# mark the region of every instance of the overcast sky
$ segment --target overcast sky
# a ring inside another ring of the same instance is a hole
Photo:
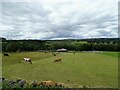
[[[39,0],[39,2],[30,2],[26,1],[22,2],[1,2],[0,5],[2,5],[0,13],[0,16],[2,16],[2,23],[0,23],[0,28],[1,26],[0,33],[0,37],[4,37],[8,39],[40,39],[44,40],[49,39],[49,40],[62,39],[74,39],[93,38],[114,38],[118,37],[118,0],[50,0]]]

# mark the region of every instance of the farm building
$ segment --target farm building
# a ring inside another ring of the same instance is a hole
[[[57,49],[57,52],[66,52],[68,50],[63,48],[61,49]]]

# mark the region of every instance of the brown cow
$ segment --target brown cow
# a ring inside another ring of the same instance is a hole
[[[62,62],[61,59],[62,58],[57,58],[59,59],[55,59],[54,62],[54,63],[57,62]]]

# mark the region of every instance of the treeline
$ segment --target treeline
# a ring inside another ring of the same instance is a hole
[[[25,51],[33,51],[48,50],[54,51],[59,48],[65,48],[69,50],[80,51],[90,51],[94,50],[99,51],[119,51],[120,49],[119,41],[120,39],[118,38],[107,38],[91,39],[85,39],[73,40],[67,39],[69,40],[7,40],[4,38],[2,38],[2,51],[5,52],[10,52]]]
[[[37,40],[21,40],[23,41],[19,40],[21,41],[17,40],[5,40],[7,41],[3,41],[2,44],[2,51],[9,52],[23,51],[30,51],[43,50],[46,48],[44,47],[45,43],[44,41],[39,41],[41,40],[37,41],[39,40],[35,41]]]

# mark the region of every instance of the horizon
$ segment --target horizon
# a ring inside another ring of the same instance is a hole
[[[88,39],[86,40],[93,39],[120,39],[120,38],[117,37],[113,38],[109,37],[111,38],[89,38],[77,39],[53,39],[55,40],[47,39],[7,39],[3,37],[0,37],[0,39],[13,40],[41,40],[45,41],[43,40],[48,41],[46,40],[51,41],[55,41],[59,40],[57,41],[62,40],[60,41],[65,40],[85,40]]]
[[[57,0],[52,0],[52,2],[51,2],[47,0],[43,0],[36,2],[28,2],[25,0],[22,2],[9,2],[6,0],[6,2],[0,2],[1,5],[0,14],[2,22],[0,24],[1,28],[0,32],[0,37],[5,37],[6,39],[21,40],[27,39],[48,40],[56,40],[73,39],[77,39],[106,38],[118,38],[118,0],[115,1],[113,0],[106,1],[102,0],[99,1],[95,0],[92,2],[89,0],[64,0],[61,1]]]

